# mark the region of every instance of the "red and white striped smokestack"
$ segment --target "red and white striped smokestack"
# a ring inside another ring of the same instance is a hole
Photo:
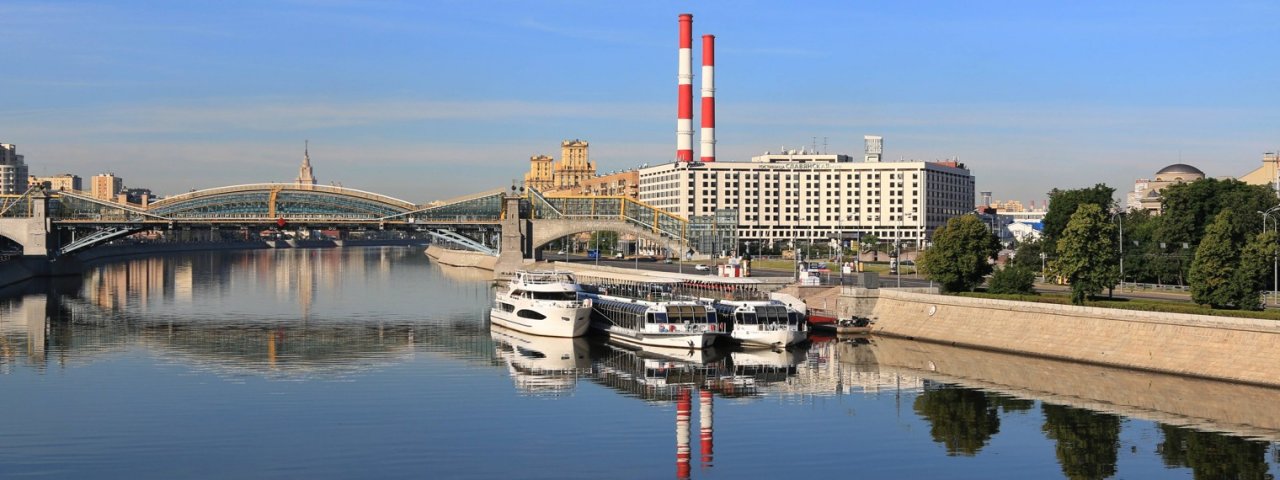
[[[715,162],[715,140],[714,129],[715,125],[714,78],[714,43],[715,35],[703,35],[702,70],[702,87],[701,94],[702,98],[701,145],[701,162]]]
[[[679,14],[679,52],[678,97],[677,144],[676,161],[681,162],[689,162],[693,161],[692,140],[693,135],[692,118],[692,14]]]

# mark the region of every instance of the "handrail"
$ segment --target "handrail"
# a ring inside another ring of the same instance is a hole
[[[396,198],[372,192],[349,188],[325,185],[304,185],[293,183],[258,183],[209,188],[171,196],[156,201],[150,204],[149,208],[159,208],[197,198],[237,192],[278,189],[293,191],[310,191],[343,195],[371,200],[409,210],[419,208],[417,204]]]

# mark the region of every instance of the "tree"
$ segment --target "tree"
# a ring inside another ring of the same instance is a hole
[[[1043,252],[1044,242],[1042,239],[1028,240],[1018,242],[1012,261],[1014,265],[1020,266],[1035,272],[1039,272],[1042,268],[1042,260],[1041,256]]]
[[[1192,468],[1194,479],[1272,479],[1266,459],[1268,443],[1264,441],[1229,436],[1221,433],[1196,431],[1189,428],[1164,425],[1159,425],[1164,440],[1156,447],[1165,465],[1172,467],[1183,467]]]
[[[1114,230],[1115,226],[1108,221],[1106,215],[1097,204],[1083,204],[1071,216],[1057,246],[1056,271],[1068,280],[1071,286],[1072,302],[1077,305],[1082,305],[1088,296],[1095,295],[1105,288],[1112,288],[1119,282],[1118,255]]]
[[[1034,288],[1035,272],[1021,265],[1011,264],[995,272],[988,283],[987,292],[1001,294],[1035,294]]]
[[[1105,210],[1110,210],[1113,204],[1113,196],[1116,189],[1100,183],[1090,188],[1064,190],[1054,189],[1049,193],[1050,199],[1049,207],[1043,220],[1043,233],[1047,252],[1055,252],[1057,243],[1068,224],[1071,217],[1081,205],[1094,204]]]
[[[1239,273],[1241,252],[1246,240],[1247,235],[1235,210],[1223,210],[1206,229],[1197,249],[1188,276],[1193,301],[1202,305],[1209,305],[1215,308],[1237,308],[1242,307],[1241,303],[1246,285],[1239,283],[1242,277]]]
[[[1251,212],[1264,211],[1276,204],[1275,192],[1265,185],[1251,185],[1235,180],[1222,180],[1207,178],[1192,182],[1171,185],[1161,191],[1163,211],[1161,241],[1172,243],[1187,243],[1196,246],[1207,232],[1207,227],[1218,214],[1227,209],[1248,213],[1235,217],[1236,221],[1243,223],[1242,228],[1248,231],[1260,230],[1262,218]]]
[[[973,290],[982,283],[984,276],[992,271],[991,260],[998,254],[1000,247],[998,239],[988,230],[986,225],[975,215],[964,215],[951,218],[944,227],[940,227],[934,232],[933,246],[924,252],[918,262],[921,272],[933,280],[941,284],[943,290],[951,292]]]
[[[878,261],[879,244],[880,240],[875,234],[870,234],[860,238],[861,245],[869,249],[873,254],[873,261]],[[860,254],[858,258],[861,258]]]
[[[1237,297],[1235,303],[1239,308],[1253,310],[1260,310],[1264,307],[1260,297],[1274,279],[1272,271],[1277,253],[1277,234],[1273,231],[1268,231],[1252,237],[1245,246],[1240,257],[1240,266],[1236,271],[1232,281],[1236,286]]]

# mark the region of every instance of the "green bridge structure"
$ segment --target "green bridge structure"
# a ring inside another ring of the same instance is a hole
[[[24,258],[64,259],[98,246],[149,230],[245,230],[245,238],[257,238],[262,231],[281,230],[394,231],[423,233],[460,247],[499,257],[499,263],[509,266],[535,259],[544,246],[559,238],[583,232],[608,231],[634,235],[659,245],[687,246],[688,220],[626,197],[577,196],[546,196],[534,189],[493,189],[423,206],[385,195],[343,187],[286,183],[264,183],[211,188],[172,196],[144,205],[98,199],[85,192],[33,188],[21,195],[0,196],[0,235],[18,245]]]

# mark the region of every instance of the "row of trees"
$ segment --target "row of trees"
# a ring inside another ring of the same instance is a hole
[[[1205,179],[1170,186],[1163,190],[1163,214],[1155,216],[1140,210],[1112,214],[1114,189],[1103,184],[1088,188],[1052,191],[1040,240],[1020,243],[1011,265],[991,278],[993,291],[1030,291],[1029,271],[1065,279],[1071,285],[1073,302],[1080,304],[1123,281],[1146,283],[1190,285],[1194,302],[1219,308],[1261,309],[1261,292],[1268,287],[1277,250],[1277,233],[1263,231],[1263,212],[1276,205],[1276,194],[1266,186],[1250,185],[1234,180]],[[921,269],[948,291],[974,290],[994,268],[986,261],[995,257],[999,247],[994,237],[975,216],[956,217],[934,233],[934,245],[920,261]]]

